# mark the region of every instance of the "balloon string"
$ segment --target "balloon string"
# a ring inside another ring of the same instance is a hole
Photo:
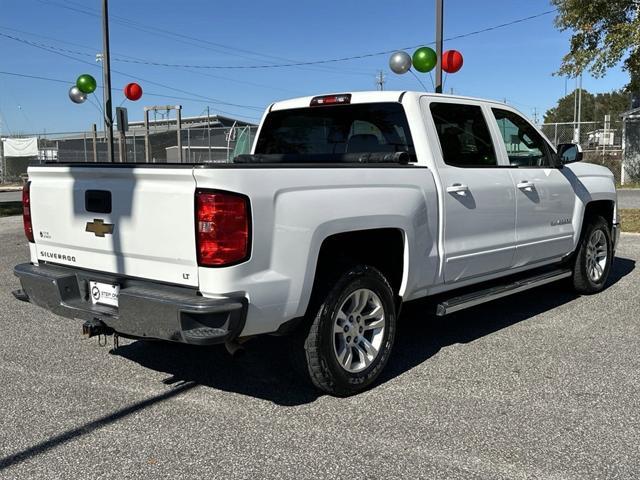
[[[431,70],[430,72],[429,70],[429,74],[431,81],[433,90],[435,91],[435,85],[434,80],[432,74]]]
[[[443,93],[444,93],[446,85],[446,81],[448,76],[448,74],[449,73],[445,72],[443,80],[443,87],[442,85]]]
[[[426,93],[428,91],[424,84],[423,83],[420,79],[415,73],[414,71],[410,69],[409,71],[416,79],[420,84]]]
[[[87,98],[94,107],[98,109],[98,110],[102,115],[104,118],[104,114],[102,109],[99,104],[99,102],[95,101],[90,97],[92,96],[87,96]],[[95,95],[94,93],[93,95]]]

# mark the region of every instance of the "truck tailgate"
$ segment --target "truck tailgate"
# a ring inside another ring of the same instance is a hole
[[[192,168],[177,167],[155,168],[140,166],[81,166],[29,167],[32,221],[38,260],[93,270],[197,287],[198,283],[194,220],[194,200],[195,184]]]

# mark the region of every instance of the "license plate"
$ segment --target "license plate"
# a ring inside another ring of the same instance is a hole
[[[89,281],[89,286],[91,299],[93,304],[103,304],[118,307],[118,298],[120,286],[118,285],[107,284],[93,281]]]

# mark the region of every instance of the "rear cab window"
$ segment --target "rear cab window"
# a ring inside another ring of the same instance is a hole
[[[436,129],[444,163],[451,166],[466,168],[494,167],[498,165],[497,156],[486,120],[480,106],[454,103],[432,102],[429,107]]]
[[[307,155],[330,160],[330,154],[371,153],[388,153],[405,152],[409,154],[411,161],[415,161],[415,151],[405,112],[400,103],[367,103],[357,104],[320,106],[274,111],[268,114],[261,129],[255,150],[255,154],[284,154]]]

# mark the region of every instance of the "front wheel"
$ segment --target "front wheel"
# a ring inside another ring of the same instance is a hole
[[[313,312],[314,316],[304,343],[304,347],[307,370],[310,378],[315,386],[333,395],[346,396],[360,392],[373,383],[387,363],[395,339],[396,319],[393,292],[388,282],[381,272],[371,266],[356,266],[345,272],[325,296],[318,309]]]
[[[608,277],[613,259],[613,250],[611,236],[608,224],[604,218],[597,216],[584,226],[584,232],[575,259],[573,270],[573,286],[578,293],[589,294],[596,293],[602,290]]]

